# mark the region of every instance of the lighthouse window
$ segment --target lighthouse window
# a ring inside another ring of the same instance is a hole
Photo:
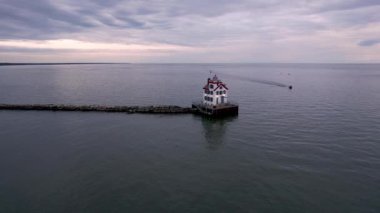
[[[213,95],[213,91],[210,91],[210,94]]]
[[[210,88],[213,89],[213,85],[211,84],[210,83]]]
[[[210,98],[211,103],[213,100],[213,98]]]

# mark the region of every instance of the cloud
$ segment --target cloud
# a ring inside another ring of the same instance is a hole
[[[323,12],[351,10],[374,6],[379,6],[380,2],[377,0],[325,0],[321,1],[315,1],[315,6],[318,12]]]
[[[366,39],[368,40],[363,40],[358,43],[359,46],[363,46],[365,47],[372,46],[376,45],[380,43],[380,39]]]
[[[25,56],[33,54],[33,48],[37,51],[72,51],[80,59],[79,51],[83,51],[82,47],[90,45],[92,50],[100,47],[104,51],[113,51],[119,55],[121,51],[141,53],[142,49],[130,47],[143,46],[145,58],[137,58],[141,61],[159,60],[153,51],[161,51],[160,57],[164,57],[168,61],[187,62],[187,60],[220,62],[227,61],[266,61],[323,61],[331,58],[337,61],[357,61],[380,60],[380,51],[375,45],[377,40],[370,40],[366,38],[376,38],[380,32],[380,2],[376,0],[330,0],[308,1],[289,0],[285,1],[275,0],[195,0],[191,1],[179,0],[146,0],[142,1],[122,0],[103,1],[99,0],[0,0],[0,52],[5,56],[7,52],[18,53],[17,58],[25,52]],[[370,46],[374,46],[370,52],[355,54],[361,46]],[[57,48],[60,44],[70,48]],[[148,50],[152,50],[152,57],[149,56]],[[23,49],[19,44],[26,45]]]
[[[72,11],[67,11],[59,8],[55,5],[48,1],[42,0],[27,1],[21,0],[4,1],[2,0],[0,8],[0,27],[9,29],[6,31],[1,30],[2,38],[18,38],[29,39],[34,38],[38,39],[43,38],[48,38],[62,32],[70,32],[79,31],[87,28],[91,28],[97,25],[88,20],[84,17]]]
[[[154,43],[144,45],[134,44],[105,43],[100,43],[86,42],[74,40],[61,39],[59,40],[47,40],[43,41],[23,40],[24,41],[14,40],[0,41],[0,47],[6,47],[21,48],[21,50],[29,49],[52,50],[50,49],[57,50],[116,50],[133,50],[137,51],[142,50],[188,50],[192,48],[187,47],[163,44],[152,44]]]

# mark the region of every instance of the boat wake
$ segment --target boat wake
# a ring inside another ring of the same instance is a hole
[[[268,80],[256,79],[250,78],[239,76],[224,73],[221,75],[227,76],[231,78],[248,82],[258,83],[268,85],[282,87],[292,89],[292,85],[289,85],[273,81]]]

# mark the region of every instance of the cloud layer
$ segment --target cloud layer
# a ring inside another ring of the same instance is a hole
[[[0,61],[21,62],[39,61],[48,62],[70,61],[145,62],[380,62],[380,16],[380,0],[331,0],[309,1],[290,0],[286,1],[274,0],[194,0],[190,1],[180,0],[147,0],[143,1],[121,0],[104,1],[100,0],[0,0]]]

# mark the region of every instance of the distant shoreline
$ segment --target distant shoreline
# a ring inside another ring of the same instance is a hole
[[[20,66],[25,65],[93,65],[100,64],[98,65],[105,64],[130,64],[128,63],[0,63],[0,66],[11,66],[22,65]]]
[[[232,65],[236,64],[257,65],[380,65],[380,63],[369,62],[367,63],[358,63],[354,62],[350,63],[316,63],[312,62],[286,63],[275,63],[263,62],[243,63],[245,62],[239,63],[176,63],[178,62],[172,63],[134,63],[112,62],[81,62],[74,62],[62,63],[58,62],[40,63],[16,63],[0,62],[0,66],[13,66],[34,65],[92,65],[123,64],[145,64],[149,65],[162,64],[172,65],[181,64],[187,64],[191,65],[202,64],[206,64],[210,65],[215,64],[219,64]]]

